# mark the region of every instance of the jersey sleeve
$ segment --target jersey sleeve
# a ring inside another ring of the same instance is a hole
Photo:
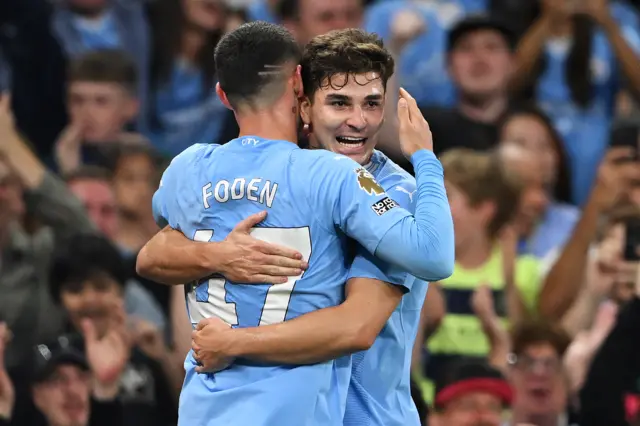
[[[348,278],[369,278],[399,286],[406,292],[410,291],[416,279],[402,269],[378,258],[367,251],[359,247],[358,251],[349,271]],[[416,189],[415,181],[407,179],[397,184],[394,184],[387,188],[387,194],[400,206],[412,213],[415,209],[415,205],[413,199]]]
[[[319,207],[315,210],[322,217],[325,226],[335,226],[342,230],[345,234],[359,242],[369,253],[375,253],[378,244],[387,231],[404,218],[412,214],[399,206],[384,190],[375,179],[364,167],[347,157],[333,153],[312,151],[316,158],[311,168],[306,171],[311,177],[311,205]]]
[[[157,225],[162,228],[168,225],[177,230],[182,230],[182,226],[189,220],[188,215],[193,209],[196,198],[193,188],[197,187],[190,178],[190,173],[196,171],[201,157],[205,151],[213,151],[218,145],[197,144],[188,148],[173,159],[163,174],[158,188],[153,197],[152,204],[153,215]]]

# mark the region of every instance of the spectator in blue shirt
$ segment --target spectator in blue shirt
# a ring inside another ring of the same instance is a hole
[[[626,78],[633,93],[640,93],[640,56],[639,18],[634,9],[619,1],[595,0],[576,2],[545,0],[542,4],[542,12],[539,18],[523,37],[517,49],[513,88],[522,92],[529,89],[545,111],[553,120],[556,127],[562,136],[572,166],[573,202],[579,205],[586,201],[596,174],[597,167],[607,148],[610,126],[622,77]]]

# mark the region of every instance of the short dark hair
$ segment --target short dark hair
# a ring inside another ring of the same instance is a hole
[[[100,235],[91,233],[75,234],[63,241],[55,255],[49,273],[49,287],[53,300],[59,303],[62,290],[70,285],[77,284],[100,275],[106,275],[113,279],[122,286],[129,277],[124,260],[117,248],[107,239]]]
[[[112,83],[120,85],[134,95],[137,89],[138,79],[136,67],[134,62],[126,52],[116,49],[102,49],[90,51],[82,55],[71,61],[68,72],[68,83],[79,82]]]
[[[111,180],[111,172],[107,169],[103,167],[92,165],[82,165],[76,169],[63,175],[65,182],[70,183],[77,180],[96,180],[110,182]]]
[[[343,30],[335,30],[313,38],[306,46],[301,63],[302,67],[302,77],[305,94],[311,99],[318,89],[327,85],[335,88],[331,78],[339,74],[347,74],[346,84],[350,75],[374,72],[378,74],[385,88],[388,80],[394,73],[394,60],[389,51],[385,48],[382,40],[378,35],[358,29],[345,29]]]
[[[290,32],[281,26],[260,21],[256,21],[242,25],[233,31],[226,34],[220,41],[215,51],[216,71],[220,86],[225,92],[231,105],[235,108],[240,104],[248,104],[254,106],[258,104],[269,104],[282,94],[283,85],[289,74],[284,72],[284,67],[290,63],[295,65],[299,64],[300,56],[300,48]]]
[[[515,325],[511,332],[513,353],[517,356],[522,355],[529,347],[539,344],[548,344],[552,346],[559,357],[563,356],[569,346],[571,340],[567,333],[560,327],[542,319],[530,319]]]

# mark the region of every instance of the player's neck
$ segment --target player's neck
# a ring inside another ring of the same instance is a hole
[[[289,106],[274,105],[267,110],[251,111],[244,111],[235,115],[240,129],[239,136],[256,136],[262,138],[269,139],[290,141],[295,144],[298,144],[298,134],[297,129],[298,111]]]

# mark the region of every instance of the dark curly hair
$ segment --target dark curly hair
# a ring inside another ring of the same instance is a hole
[[[371,72],[377,73],[385,88],[388,80],[394,73],[394,58],[384,46],[382,39],[378,35],[358,29],[345,29],[332,31],[314,38],[306,45],[301,63],[302,67],[302,77],[305,94],[310,100],[319,88],[328,86],[338,90],[349,82],[349,76]],[[331,79],[337,75],[347,75],[346,79],[338,85]]]

